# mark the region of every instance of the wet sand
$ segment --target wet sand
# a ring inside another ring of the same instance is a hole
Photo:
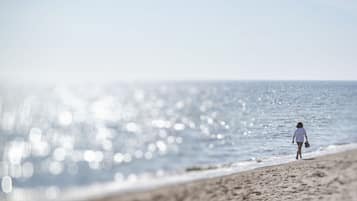
[[[144,192],[129,193],[114,195],[109,195],[103,198],[90,200],[93,201],[201,201],[258,200],[280,201],[281,200],[306,200],[357,201],[357,149],[334,154],[296,161],[285,164],[261,168],[226,176],[167,186]]]

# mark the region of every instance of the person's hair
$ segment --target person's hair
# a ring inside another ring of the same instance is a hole
[[[298,122],[296,127],[299,128],[303,128],[303,123],[302,122]]]

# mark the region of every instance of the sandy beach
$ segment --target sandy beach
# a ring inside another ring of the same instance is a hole
[[[289,163],[280,165],[265,167],[221,177],[167,186],[152,190],[141,192],[112,195],[99,199],[95,199],[90,201],[196,201],[200,200],[204,201],[251,200],[270,200],[274,201],[287,200],[326,200],[353,201],[357,200],[357,149],[349,151],[296,161]]]

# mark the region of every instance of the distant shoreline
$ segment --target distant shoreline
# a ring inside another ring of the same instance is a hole
[[[41,84],[85,84],[89,83],[94,84],[122,83],[126,84],[135,83],[200,83],[210,83],[233,82],[270,82],[310,82],[314,83],[319,82],[344,83],[353,83],[357,82],[357,80],[330,79],[320,79],[322,80],[314,79],[290,79],[245,79],[223,78],[219,79],[215,78],[175,78],[170,79],[164,78],[126,78],[128,79],[121,78],[117,78],[97,79],[106,76],[101,76],[97,74],[94,74],[90,76],[86,76],[82,73],[69,73],[73,77],[70,79],[66,79],[65,81],[61,78],[68,76],[67,74],[60,74],[56,73],[56,77],[51,78],[46,78],[47,74],[45,73],[41,74],[41,73],[34,75],[30,73],[30,75],[22,75],[8,74],[4,73],[6,74],[0,75],[0,82],[12,83]]]

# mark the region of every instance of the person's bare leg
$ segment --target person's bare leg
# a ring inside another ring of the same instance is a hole
[[[296,155],[296,160],[298,160],[299,152],[299,144],[298,147]]]
[[[302,157],[301,151],[302,145],[303,144],[298,144],[298,149],[296,159],[298,159],[299,154],[300,156],[300,160]]]
[[[302,159],[302,147],[301,145],[299,150],[300,154],[300,159]]]

